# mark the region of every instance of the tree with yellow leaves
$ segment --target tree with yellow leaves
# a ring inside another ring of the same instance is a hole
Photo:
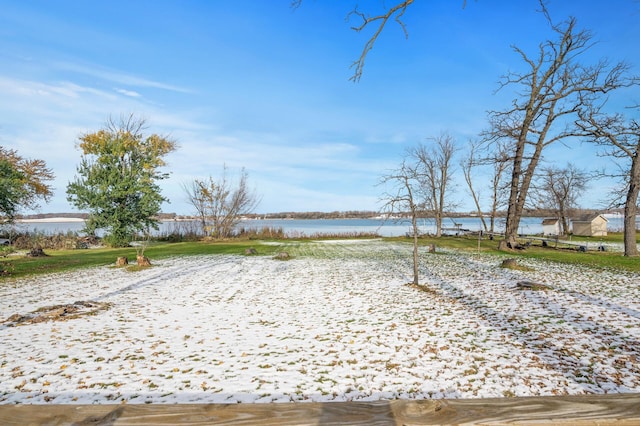
[[[157,215],[160,211],[161,203],[168,200],[161,195],[157,181],[168,178],[168,174],[159,170],[166,165],[164,157],[176,149],[176,143],[167,137],[154,134],[145,137],[146,121],[131,115],[121,117],[119,121],[114,121],[111,117],[107,122],[105,128],[93,133],[87,133],[80,136],[78,146],[82,152],[82,156],[75,180],[67,186],[67,200],[80,210],[88,210],[89,216],[86,226],[86,231],[93,234],[98,228],[106,231],[108,244],[117,247],[128,246],[135,233],[146,233],[152,228],[157,229]]]
[[[51,187],[46,182],[54,179],[54,174],[46,165],[45,161],[37,159],[25,159],[19,155],[16,150],[8,149],[0,146],[0,223],[13,222],[20,208],[26,208],[30,209],[37,208],[40,200],[48,201],[53,192]]]

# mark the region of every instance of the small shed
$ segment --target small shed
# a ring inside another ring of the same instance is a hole
[[[543,235],[557,236],[560,235],[560,220],[556,218],[544,218],[542,222],[543,231]]]
[[[587,236],[607,236],[607,224],[608,220],[601,214],[592,214],[590,215],[583,215],[572,220],[572,230],[574,235]]]

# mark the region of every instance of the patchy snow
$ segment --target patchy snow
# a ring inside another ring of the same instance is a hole
[[[220,255],[176,258],[154,262],[155,267],[137,272],[107,267],[0,282],[0,403],[233,403],[491,397],[602,393],[640,392],[640,276],[633,274],[527,260],[532,272],[500,269],[501,257],[453,252],[421,253],[421,279],[433,292],[424,292],[409,285],[411,246],[380,241],[352,241],[284,246],[295,258],[280,262],[270,257]],[[73,304],[77,300],[108,304],[109,309],[61,321],[13,323],[7,319],[53,305]],[[525,279],[552,286],[548,291],[518,290],[514,283]]]

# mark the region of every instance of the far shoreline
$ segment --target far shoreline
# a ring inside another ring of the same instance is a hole
[[[49,217],[45,218],[41,218],[17,219],[14,221],[17,223],[66,223],[85,222],[85,219],[81,218],[67,217]]]

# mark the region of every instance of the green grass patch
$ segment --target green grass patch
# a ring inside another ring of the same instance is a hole
[[[103,248],[80,250],[45,250],[47,257],[29,257],[22,255],[15,255],[0,259],[0,267],[5,266],[12,273],[5,275],[0,275],[0,281],[13,277],[21,277],[30,275],[68,271],[88,267],[114,265],[117,257],[124,256],[128,257],[131,263],[136,261],[136,250],[134,246],[129,248]],[[272,255],[277,251],[277,246],[262,245],[256,241],[194,242],[172,243],[152,243],[145,251],[145,255],[152,260],[176,256],[185,256],[219,254],[236,254],[243,255],[247,248],[255,247],[259,255]],[[131,265],[130,270],[134,272],[137,268]]]
[[[591,251],[585,252],[580,252],[571,250],[531,247],[524,251],[512,253],[515,257],[532,258],[568,264],[584,265],[597,269],[607,269],[624,270],[634,272],[640,272],[640,259],[636,257],[625,257],[620,253]]]
[[[422,246],[434,244],[439,248],[444,248],[460,250],[467,252],[477,252],[503,255],[514,258],[530,258],[568,264],[584,265],[596,269],[605,269],[624,270],[634,272],[640,272],[640,257],[626,257],[620,252],[590,250],[586,252],[580,252],[575,248],[563,248],[543,247],[535,244],[523,250],[513,250],[506,252],[497,250],[499,239],[490,240],[484,237],[479,243],[477,237],[467,236],[454,237],[449,235],[438,238],[432,237],[421,237],[418,243]],[[605,237],[573,237],[572,242],[588,242],[591,249],[599,243],[621,243],[623,238],[622,233],[611,233]],[[411,238],[398,237],[396,238],[389,238],[385,240],[406,242],[408,244],[412,243]]]
[[[479,251],[485,253],[492,253],[496,254],[503,253],[497,249],[499,239],[489,240],[488,238],[484,238],[479,241],[477,237],[463,236],[459,237],[453,236],[443,236],[438,238],[434,237],[425,236],[419,238],[418,243],[421,246],[428,246],[435,243],[436,252],[438,248],[457,249],[465,251]],[[389,237],[384,240],[391,241],[403,242],[412,244],[412,238],[408,237]]]

